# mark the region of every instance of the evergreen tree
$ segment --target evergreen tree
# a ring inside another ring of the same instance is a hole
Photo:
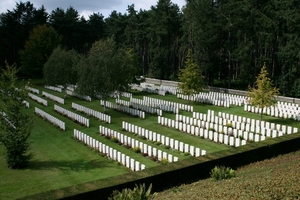
[[[279,91],[275,86],[274,88],[271,80],[268,76],[267,68],[266,67],[266,63],[264,63],[263,68],[262,66],[261,71],[257,78],[255,85],[253,88],[249,86],[248,92],[247,94],[248,102],[254,106],[256,106],[261,109],[261,119],[262,121],[263,108],[271,106],[275,104],[276,102],[274,97],[279,95]]]
[[[199,93],[199,92],[203,90],[204,84],[204,78],[202,75],[202,73],[198,65],[193,60],[191,56],[191,50],[188,51],[187,59],[185,63],[185,68],[180,70],[179,79],[181,82],[179,85],[180,90],[181,88],[182,93],[189,96],[188,99],[190,104],[190,96],[192,96]]]
[[[0,104],[0,142],[2,142],[5,148],[6,152],[6,161],[9,168],[17,169],[26,167],[28,163],[32,157],[32,154],[28,152],[30,148],[30,144],[28,141],[32,127],[32,116],[22,113],[23,101],[27,96],[28,91],[26,89],[29,83],[25,84],[17,84],[17,78],[16,76],[17,70],[15,66],[9,66],[7,63],[6,70],[3,70],[0,79],[0,98],[2,102]]]

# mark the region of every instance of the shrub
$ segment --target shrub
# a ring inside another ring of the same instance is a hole
[[[215,129],[214,128],[210,128],[207,130],[215,132]]]
[[[223,166],[216,166],[211,170],[210,174],[212,178],[218,181],[219,180],[228,179],[232,178],[236,176],[235,171],[231,168]]]
[[[110,140],[115,143],[118,143],[119,141],[117,137],[111,137]]]
[[[188,152],[184,152],[184,156],[189,156],[191,154]]]
[[[230,128],[231,127],[232,129],[232,123],[226,123],[226,127]]]
[[[121,192],[115,190],[108,199],[111,200],[150,200],[154,198],[155,194],[151,194],[152,185],[151,183],[149,187],[147,190],[145,184],[143,184],[139,186],[135,185],[134,189],[132,190],[128,188],[123,189]]]
[[[141,153],[141,148],[139,147],[134,147],[133,150],[135,153]]]
[[[138,137],[143,140],[147,140],[148,139],[144,136],[140,135]]]
[[[164,158],[162,158],[160,162],[162,165],[165,165],[169,163],[168,159]]]

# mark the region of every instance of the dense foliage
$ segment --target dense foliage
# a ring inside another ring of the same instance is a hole
[[[81,16],[75,8],[70,7],[66,10],[58,8],[47,14],[45,7],[36,9],[32,3],[16,3],[16,8],[0,14],[0,47],[0,65],[4,66],[5,60],[10,64],[15,63],[20,66],[21,61],[20,50],[25,49],[25,41],[28,41],[31,30],[38,25],[46,25],[55,29],[62,38],[61,45],[68,50],[73,49],[79,53],[86,55],[94,42],[114,36],[117,47],[130,48],[137,56],[137,62],[141,75],[155,78],[177,80],[180,70],[184,65],[188,49],[192,50],[193,57],[202,71],[208,85],[239,89],[246,89],[248,85],[253,85],[263,63],[266,62],[268,72],[276,87],[280,89],[282,95],[287,96],[300,97],[299,87],[300,79],[299,61],[300,57],[298,51],[300,44],[300,22],[300,2],[293,0],[273,0],[261,1],[239,0],[189,0],[181,10],[177,5],[168,0],[160,0],[148,10],[135,10],[134,5],[129,5],[126,13],[120,13],[114,11],[105,19],[101,13],[94,13],[87,19]],[[30,74],[34,74],[34,67],[32,72],[28,69]]]
[[[11,66],[7,65],[5,70],[3,70],[0,79],[0,100],[1,98],[0,107],[0,143],[3,143],[6,151],[6,161],[9,168],[17,169],[26,167],[29,161],[32,157],[32,155],[29,151],[30,147],[30,144],[28,140],[32,127],[32,117],[26,113],[22,112],[23,105],[23,101],[27,96],[27,92],[25,88],[28,84],[21,84],[17,85],[17,75],[16,77],[17,70],[16,66]]]
[[[262,119],[263,108],[268,107],[269,107],[276,104],[276,102],[275,97],[279,95],[279,92],[277,88],[273,86],[272,80],[268,77],[268,73],[266,68],[266,64],[264,63],[260,73],[257,77],[257,79],[255,83],[255,87],[249,87],[249,90],[247,94],[248,100],[248,102],[252,105],[257,107],[261,109],[261,121]]]

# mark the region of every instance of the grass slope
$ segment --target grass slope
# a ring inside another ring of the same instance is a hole
[[[216,199],[229,200],[235,199],[244,200],[252,199],[261,200],[288,199],[300,199],[300,189],[299,185],[300,181],[300,150],[286,155],[282,155],[270,159],[254,163],[240,168],[236,170],[237,177],[232,179],[217,181],[211,179],[200,180],[190,184],[182,185],[157,193],[154,199],[157,200],[171,200],[178,199],[183,200],[198,199],[205,200],[203,199],[212,200]]]

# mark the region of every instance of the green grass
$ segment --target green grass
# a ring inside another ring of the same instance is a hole
[[[29,99],[30,105],[30,109],[24,109],[24,112],[33,113],[34,107],[38,107],[52,115],[62,120],[66,123],[67,131],[62,131],[52,125],[48,122],[33,114],[34,118],[34,128],[29,139],[32,144],[30,151],[34,153],[34,157],[27,169],[21,170],[9,170],[5,164],[4,147],[0,144],[0,164],[0,199],[14,199],[34,194],[56,189],[75,185],[128,173],[130,170],[125,167],[105,158],[100,156],[99,153],[91,149],[79,142],[73,139],[73,128],[77,129],[110,146],[120,151],[146,165],[147,168],[158,166],[160,163],[155,162],[109,140],[99,134],[99,125],[102,125],[130,136],[145,143],[172,154],[181,160],[189,157],[180,152],[155,145],[153,142],[144,140],[128,132],[122,131],[122,121],[126,121],[131,123],[195,146],[205,150],[209,153],[221,151],[232,148],[228,146],[220,144],[194,136],[186,134],[174,129],[162,126],[157,123],[157,116],[146,114],[146,119],[135,118],[129,115],[108,108],[106,113],[112,117],[112,124],[108,124],[89,117],[91,127],[86,128],[59,114],[54,111],[53,105],[58,104],[46,98],[49,105],[45,107]],[[195,111],[206,113],[208,109],[225,112],[257,119],[259,119],[259,114],[248,113],[244,112],[242,107],[223,108],[210,105],[194,103],[192,102]],[[79,104],[103,112],[103,107],[100,106],[99,100],[94,100],[89,102],[68,96],[63,107],[74,112],[71,107],[72,102]],[[145,95],[170,101],[175,101],[181,103],[188,103],[186,101],[179,99],[172,95],[168,95],[164,97],[152,94],[148,94],[137,92],[133,92],[134,98],[141,98]],[[291,120],[285,120],[264,116],[264,120],[290,125],[299,127],[298,122]],[[46,91],[62,98],[65,94],[56,92],[43,88],[42,82],[34,80],[35,88]],[[164,113],[164,116],[175,119],[175,114]],[[192,116],[191,112],[181,112],[180,114]],[[83,113],[76,112],[86,117]]]
[[[296,151],[285,155],[281,155],[274,158],[250,164],[236,170],[236,177],[231,179],[226,180],[216,181],[211,178],[197,181],[190,184],[183,184],[157,193],[154,199],[157,200],[191,199],[220,199],[224,200],[239,199],[247,200],[248,199],[262,199],[266,200],[281,199],[300,199],[300,189],[299,185],[300,181],[300,151]]]

